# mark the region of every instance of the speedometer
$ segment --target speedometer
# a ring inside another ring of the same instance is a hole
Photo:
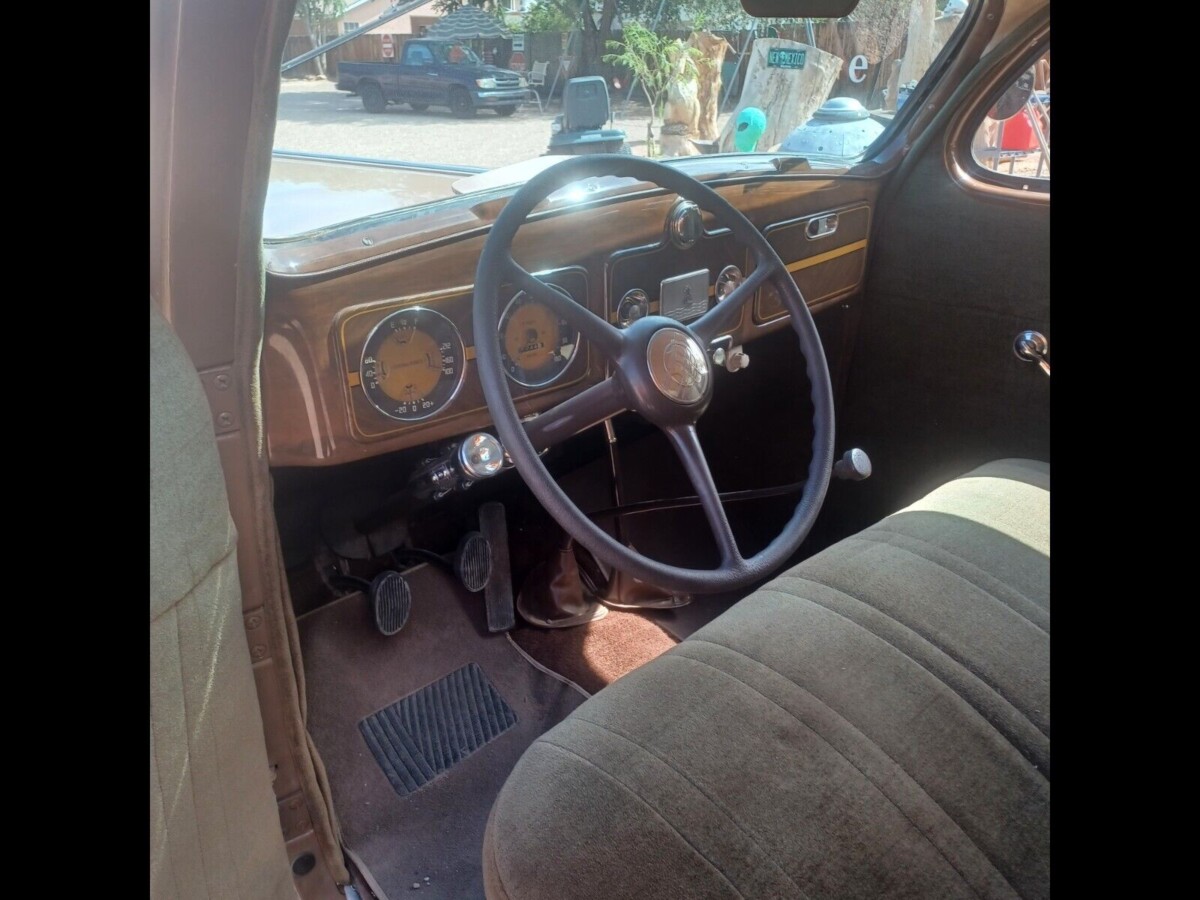
[[[579,332],[562,316],[540,301],[520,292],[508,304],[501,319],[499,329],[501,340],[503,365],[507,374],[514,382],[527,387],[540,387],[555,381],[568,367],[579,346]],[[566,290],[555,285],[549,286],[570,299],[570,295]]]
[[[368,399],[378,411],[391,418],[403,421],[418,421],[432,416],[447,406],[463,383],[465,350],[460,334],[452,322],[439,313],[420,307],[397,310],[383,319],[371,332],[364,347],[360,370],[361,383]]]

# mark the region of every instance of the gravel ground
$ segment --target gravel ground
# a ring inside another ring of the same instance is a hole
[[[484,109],[473,119],[456,119],[446,110],[434,108],[418,115],[406,106],[389,105],[383,114],[367,114],[359,98],[336,90],[334,83],[322,80],[283,80],[274,147],[282,149],[397,160],[428,161],[493,168],[544,155],[549,142],[551,120],[561,112],[557,100],[540,115],[535,104],[522,106],[512,118],[501,118]],[[614,127],[624,130],[636,153],[645,141],[648,107],[634,103],[624,110],[624,98],[614,101]]]

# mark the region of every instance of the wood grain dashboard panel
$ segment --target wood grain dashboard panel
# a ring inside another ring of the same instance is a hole
[[[786,265],[810,308],[817,307],[850,293],[860,285],[865,270],[867,246],[870,229],[870,205],[863,204],[826,210],[768,226],[763,232]],[[754,304],[754,320],[761,325],[787,316],[782,300],[772,285],[767,284],[760,289]],[[810,223],[831,215],[837,215],[837,228],[833,233],[823,237],[811,238],[808,233]]]
[[[267,453],[274,466],[318,466],[342,464],[491,427],[470,349],[463,388],[443,413],[415,424],[391,420],[374,410],[354,383],[366,333],[386,314],[407,304],[428,304],[455,322],[468,349],[475,347],[471,306],[475,271],[486,236],[476,228],[456,240],[345,266],[340,255],[329,270],[291,274],[287,248],[269,248],[262,374]],[[656,295],[661,279],[706,267],[712,276],[730,262],[746,269],[746,251],[718,232],[681,257],[646,250],[663,246],[665,219],[676,198],[664,192],[531,217],[514,240],[513,255],[527,270],[542,272],[578,267],[586,271],[585,297],[575,297],[598,315],[609,316],[611,298],[620,299],[626,281]],[[718,191],[762,229],[788,236],[786,227],[823,210],[844,210],[837,235],[808,256],[783,254],[784,262],[796,262],[868,237],[870,207],[880,187],[878,179],[808,177],[769,178],[721,186]],[[520,413],[542,411],[606,377],[604,358],[581,348],[560,381],[534,392],[512,384]],[[811,305],[832,296],[846,297],[845,286],[860,283],[865,246],[793,273]],[[774,315],[761,293],[751,312],[744,315],[734,341],[741,342],[788,325],[786,315]],[[308,245],[302,251],[311,266],[314,250]]]
[[[707,230],[692,248],[678,249],[664,237],[656,244],[616,251],[609,259],[606,268],[609,322],[617,322],[617,307],[622,297],[630,290],[639,289],[647,294],[652,315],[659,312],[660,286],[663,279],[707,269],[710,305],[718,275],[725,266],[735,265],[746,275],[748,267],[749,252],[735,240],[727,229]]]

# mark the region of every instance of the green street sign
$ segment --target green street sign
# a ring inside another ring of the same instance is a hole
[[[768,59],[767,64],[769,68],[792,69],[804,69],[807,51],[783,48],[771,48],[768,52]]]

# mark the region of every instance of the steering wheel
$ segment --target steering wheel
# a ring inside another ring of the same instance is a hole
[[[475,278],[473,320],[479,376],[488,407],[502,443],[529,488],[560,526],[603,562],[647,582],[680,592],[707,593],[742,588],[773,573],[797,550],[814,523],[828,488],[833,460],[833,402],[828,368],[816,327],[799,290],[777,253],[747,218],[713,190],[676,169],[643,158],[619,155],[588,155],[570,158],[539,173],[517,191],[496,219],[481,254]],[[688,326],[664,316],[644,316],[622,331],[526,271],[511,257],[513,238],[532,210],[555,191],[581,179],[600,176],[631,177],[658,185],[709,212],[751,251],[754,267],[741,285]],[[768,280],[783,299],[804,355],[814,411],[812,456],[805,486],[791,518],[767,547],[749,559],[741,556],[697,435],[695,423],[708,407],[713,392],[713,370],[708,349],[712,340],[731,331],[741,319],[741,309]],[[717,569],[680,568],[652,559],[613,539],[571,501],[544,467],[539,451],[626,410],[635,411],[665,432],[697,493],[721,556]],[[524,423],[518,416],[502,365],[499,333],[500,284],[510,282],[569,321],[591,345],[613,363],[614,375]]]

